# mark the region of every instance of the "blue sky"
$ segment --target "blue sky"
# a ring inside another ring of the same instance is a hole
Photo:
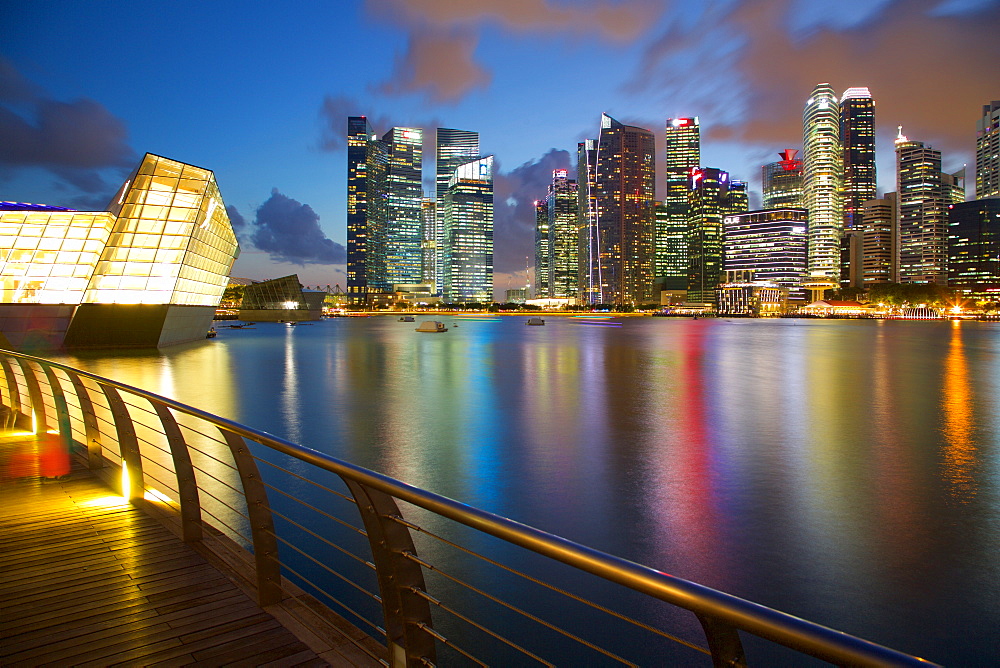
[[[262,280],[297,272],[305,285],[344,284],[343,247],[346,242],[346,115],[367,115],[381,133],[393,125],[422,126],[431,142],[435,126],[477,130],[483,151],[497,156],[496,257],[497,291],[524,284],[524,257],[531,254],[534,198],[542,196],[553,168],[574,167],[576,142],[597,135],[601,112],[654,131],[661,154],[664,120],[673,116],[701,116],[704,165],[726,169],[760,193],[760,165],[777,159],[777,151],[801,146],[801,110],[814,84],[828,80],[834,87],[869,86],[877,102],[880,191],[895,188],[891,139],[901,123],[905,134],[942,150],[948,170],[973,162],[976,118],[983,104],[1000,96],[1000,0],[849,0],[824,4],[802,0],[757,0],[680,3],[645,0],[387,0],[308,2],[33,2],[6,3],[0,37],[0,199],[100,209],[145,151],[213,169],[240,230],[243,251],[233,274]],[[425,182],[433,179],[431,143],[425,151]]]

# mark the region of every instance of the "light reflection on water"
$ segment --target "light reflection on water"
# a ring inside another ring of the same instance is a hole
[[[415,324],[378,317],[334,320],[298,327],[261,323],[253,330],[219,329],[218,339],[151,354],[82,356],[71,360],[96,373],[161,393],[406,481],[606,551],[937,661],[952,664],[987,663],[1000,625],[1000,502],[998,490],[1000,423],[1000,326],[992,323],[621,318],[621,327],[580,326],[580,321],[548,316],[544,327],[524,327],[524,318],[446,319],[452,330],[444,334],[415,333]]]

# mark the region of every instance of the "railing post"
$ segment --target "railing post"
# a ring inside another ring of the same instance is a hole
[[[202,528],[199,493],[189,450],[176,420],[169,408],[158,402],[150,401],[163,427],[171,453],[178,487],[183,540],[187,542],[194,542],[202,539]]]
[[[384,493],[348,479],[344,479],[357,503],[370,543],[382,600],[390,667],[397,668],[426,665],[435,661],[435,639],[420,626],[432,627],[432,621],[429,603],[426,599],[414,593],[413,588],[426,591],[421,566],[406,556],[417,554],[408,528],[392,518],[402,517],[394,498]]]
[[[714,617],[698,613],[695,613],[704,630],[715,668],[743,668],[747,665],[745,655],[737,629],[733,626],[729,625]]]
[[[29,398],[31,405],[31,413],[34,417],[33,430],[33,434],[44,433],[47,431],[47,421],[45,413],[45,408],[37,378],[28,360],[18,358],[18,363],[22,370],[28,390]]]
[[[123,488],[122,493],[128,500],[141,499],[144,495],[144,482],[141,458],[138,441],[131,417],[124,402],[121,398],[116,388],[102,383],[100,387],[107,398],[114,421],[119,443],[121,459],[127,474],[127,489]]]
[[[281,601],[280,572],[276,534],[264,484],[252,455],[243,437],[219,426],[219,428],[229,447],[236,465],[244,491],[251,528],[258,594],[258,603],[262,607]]]
[[[104,467],[104,459],[102,453],[101,437],[97,422],[96,414],[86,386],[78,375],[67,370],[73,385],[81,411],[85,429],[85,437],[87,441],[88,467],[93,470]]]
[[[47,365],[43,367],[52,393],[55,404],[58,426],[58,431],[68,452],[70,445],[73,441],[72,429],[68,407],[61,384],[53,369]]]
[[[14,427],[18,414],[22,413],[20,397],[20,392],[17,384],[17,380],[7,358],[0,358],[0,365],[3,368],[9,395],[11,415],[11,427]],[[7,425],[0,425],[6,429]]]

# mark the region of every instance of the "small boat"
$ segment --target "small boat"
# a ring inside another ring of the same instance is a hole
[[[206,335],[206,338],[214,338],[217,336],[217,332],[215,328],[214,327],[210,327]]]
[[[406,315],[408,316],[402,316],[399,318],[399,322],[414,322],[415,320],[413,316],[412,316]]]
[[[527,320],[525,324],[529,326],[543,326],[545,323],[543,319],[538,317],[532,317]]]
[[[415,330],[419,332],[445,332],[449,330],[442,322],[436,321],[423,321]]]

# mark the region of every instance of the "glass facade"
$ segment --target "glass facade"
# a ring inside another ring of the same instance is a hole
[[[908,140],[900,130],[895,144],[897,159],[897,186],[899,213],[899,281],[906,283],[934,283],[943,285],[947,283],[947,244],[948,206],[951,202],[951,189],[945,185],[941,168],[941,153],[921,142]]]
[[[1000,198],[988,198],[950,205],[948,216],[948,286],[957,290],[974,299],[996,303],[1000,300]]]
[[[438,255],[436,259],[437,265],[437,275],[441,276],[444,221],[444,199],[451,178],[458,167],[480,157],[479,136],[478,132],[446,128],[437,128],[436,133],[435,197],[438,235],[437,239]],[[442,286],[438,280],[436,290],[440,293]]]
[[[552,182],[549,187],[545,207],[549,223],[550,269],[550,287],[548,296],[560,298],[577,298],[578,273],[577,212],[578,203],[577,184],[575,180],[569,179],[567,170],[554,170]]]
[[[724,220],[724,269],[728,272],[738,271],[752,272],[753,281],[766,281],[786,288],[793,299],[804,299],[804,292],[801,285],[806,274],[807,262],[807,210],[800,208],[786,208],[755,211],[726,216]]]
[[[105,212],[17,210],[0,211],[0,286],[3,303],[74,304],[160,304],[194,306],[217,306],[226,287],[231,267],[240,250],[212,171],[147,153],[136,172],[126,181]]]
[[[796,149],[787,149],[779,154],[782,160],[772,163],[765,164],[762,168],[763,209],[796,208],[803,207],[803,192],[802,188],[803,166],[803,161],[795,157],[798,152]]]
[[[385,256],[386,260],[384,284],[380,281],[380,289],[391,290],[392,285],[401,283],[414,284],[421,282],[422,251],[421,247],[422,171],[422,156],[423,130],[416,128],[393,128],[382,137],[388,151],[388,163],[386,177],[387,214]]]
[[[892,282],[898,282],[898,269],[896,263],[896,236],[897,198],[896,193],[887,193],[884,198],[870,200],[862,204],[861,221],[858,230],[860,234],[860,248],[861,282],[862,286]]]
[[[666,189],[663,203],[666,210],[666,217],[658,217],[655,268],[655,275],[666,279],[665,284],[676,278],[678,241],[677,230],[683,231],[687,224],[690,173],[701,165],[700,146],[700,123],[698,117],[667,119],[665,131],[665,155]],[[680,245],[684,243],[683,232],[680,237]],[[686,274],[686,259],[681,258],[684,264]]]
[[[875,125],[875,103],[867,88],[849,88],[843,95],[840,102],[841,122],[841,137],[843,149],[843,193],[844,225],[848,230],[860,223],[862,203],[876,198]]]
[[[988,104],[983,106],[981,118],[977,121],[976,166],[976,182],[975,186],[976,200],[991,197],[1000,197],[1000,100],[995,100]]]
[[[578,274],[578,289],[582,301],[587,304],[597,303],[600,299],[599,284],[596,259],[598,250],[596,233],[597,229],[596,178],[597,166],[597,141],[588,139],[578,144],[577,159],[578,191],[577,232],[579,269]]]
[[[443,299],[451,303],[475,302],[492,303],[493,287],[493,156],[487,156],[459,166],[454,172],[445,195],[444,230],[444,249]]]
[[[245,287],[240,310],[307,310],[308,306],[302,292],[302,287],[296,274],[284,277],[252,284]]]
[[[813,278],[835,284],[839,281],[840,267],[840,242],[843,226],[843,154],[840,131],[840,110],[837,98],[829,84],[821,83],[816,86],[806,104],[803,115],[803,204],[809,212],[809,269]]]
[[[551,297],[550,291],[551,279],[551,244],[549,210],[547,200],[534,200],[535,220],[534,251],[535,281],[534,297]]]
[[[731,180],[727,172],[713,168],[700,168],[691,173],[689,188],[689,207],[686,236],[687,246],[687,301],[698,303],[709,303],[715,300],[717,287],[722,281],[724,255],[723,250],[724,216],[744,212],[747,208],[747,191],[745,183]]]

